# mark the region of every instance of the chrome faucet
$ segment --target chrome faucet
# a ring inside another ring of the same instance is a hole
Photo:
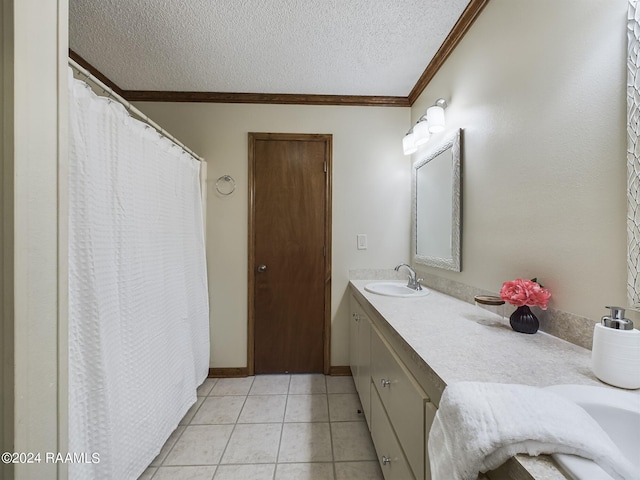
[[[412,267],[407,264],[402,263],[396,266],[394,270],[397,271],[403,266],[407,268],[409,272],[409,278],[408,282],[407,287],[418,291],[423,289],[420,283],[423,279],[421,278],[417,278],[416,271]]]

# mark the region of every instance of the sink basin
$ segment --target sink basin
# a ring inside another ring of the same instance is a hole
[[[365,285],[365,290],[375,294],[394,297],[419,297],[428,295],[430,291],[423,287],[423,290],[414,290],[408,287],[406,282],[402,281],[385,281],[383,282],[376,282]]]
[[[592,416],[609,436],[622,453],[629,459],[639,473],[637,479],[640,479],[640,395],[619,389],[580,385],[558,385],[545,388],[556,393],[578,404]],[[578,456],[563,454],[553,454],[553,459],[575,480],[610,480],[613,478],[593,462]]]

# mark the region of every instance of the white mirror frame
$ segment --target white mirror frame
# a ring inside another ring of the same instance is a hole
[[[413,263],[459,272],[461,271],[461,138],[462,132],[459,128],[455,133],[446,138],[438,147],[428,152],[426,156],[414,163],[412,170],[412,214],[411,255]],[[452,200],[451,223],[452,227],[451,238],[451,258],[446,258],[422,255],[417,254],[417,224],[419,220],[417,216],[417,170],[424,165],[437,157],[448,149],[452,150]]]
[[[628,136],[627,155],[627,228],[628,240],[627,263],[627,294],[629,306],[636,309],[640,308],[640,195],[639,191],[640,181],[640,91],[638,84],[640,73],[640,60],[636,54],[640,48],[640,39],[638,35],[640,24],[640,11],[637,0],[630,0],[628,11],[628,49],[627,100],[627,132]]]

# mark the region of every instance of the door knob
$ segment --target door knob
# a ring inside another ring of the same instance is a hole
[[[266,265],[262,264],[257,267],[258,272],[260,272],[261,273],[266,271],[267,267]]]

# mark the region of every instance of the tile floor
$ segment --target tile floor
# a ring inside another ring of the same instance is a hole
[[[369,432],[362,414],[358,412],[361,406],[351,377],[335,377],[320,375],[263,375],[253,377],[226,379],[207,379],[199,389],[197,403],[189,410],[160,453],[138,480],[383,480]]]

